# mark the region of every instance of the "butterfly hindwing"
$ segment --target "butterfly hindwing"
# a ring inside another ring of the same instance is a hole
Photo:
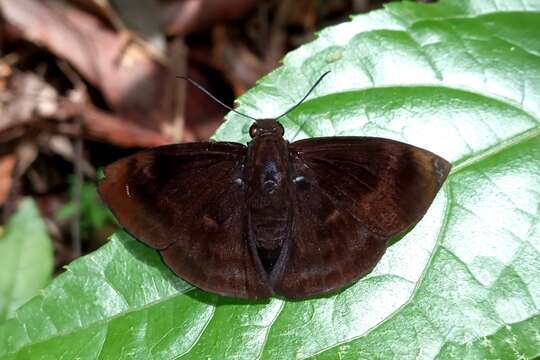
[[[302,140],[289,145],[294,214],[290,242],[291,246],[283,275],[274,286],[276,291],[288,297],[297,298],[326,292],[345,286],[372,270],[386,249],[389,238],[399,234],[418,221],[424,215],[448,173],[451,164],[431,152],[388,139],[360,137],[333,137]]]
[[[103,198],[125,229],[135,237],[150,246],[159,250],[164,260],[171,269],[185,280],[204,290],[231,296],[257,298],[270,296],[271,292],[260,270],[260,264],[255,257],[256,252],[248,242],[246,235],[245,193],[242,179],[246,153],[245,146],[233,143],[195,143],[163,146],[147,150],[120,160],[106,168],[105,177],[99,184],[99,190]]]
[[[233,143],[203,143],[172,145],[150,149],[121,160],[107,167],[105,179],[99,183],[100,193],[120,222],[133,236],[159,251],[167,265],[181,277],[201,289],[224,295],[247,298],[266,298],[276,292],[291,298],[301,298],[331,291],[351,283],[372,270],[386,249],[388,240],[417,222],[425,213],[449,172],[450,164],[431,152],[392,140],[376,138],[338,137],[302,140],[289,145],[289,192],[292,212],[289,235],[283,246],[282,254],[270,279],[263,267],[253,240],[249,238],[247,206],[249,193],[245,180],[246,146]]]

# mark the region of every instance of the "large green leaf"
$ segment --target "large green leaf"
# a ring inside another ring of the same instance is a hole
[[[317,40],[288,55],[282,67],[260,81],[259,85],[240,99],[240,110],[255,116],[271,117],[290,107],[325,70],[333,70],[307,102],[283,120],[288,139],[328,135],[376,135],[402,140],[429,149],[453,162],[454,170],[425,218],[401,240],[394,244],[371,274],[339,294],[303,301],[286,301],[275,298],[263,303],[227,299],[194,289],[167,271],[155,252],[120,232],[105,247],[74,263],[41,294],[16,312],[15,318],[0,325],[0,359],[76,358],[131,359],[214,358],[279,359],[314,357],[324,359],[347,358],[423,358],[532,358],[540,354],[540,28],[540,1],[448,0],[437,4],[397,3],[321,32]],[[246,141],[249,122],[233,113],[215,136],[220,140]]]
[[[0,234],[0,321],[12,316],[15,310],[21,305],[37,294],[50,280],[53,269],[53,262],[52,245],[45,226],[34,203],[30,198],[22,202],[18,210]]]

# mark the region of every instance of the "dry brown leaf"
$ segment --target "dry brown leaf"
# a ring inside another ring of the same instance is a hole
[[[255,8],[258,2],[254,0],[194,0],[172,1],[162,0],[162,18],[167,34],[172,35],[184,35],[196,31],[208,28],[217,23],[221,23],[241,18],[248,12]]]
[[[127,119],[104,112],[90,104],[85,104],[82,115],[85,120],[85,136],[93,139],[110,143],[122,147],[152,147],[167,144],[171,142],[169,138],[156,131],[139,126],[135,124]],[[68,106],[66,101],[63,106]]]
[[[50,116],[56,112],[58,108],[58,95],[55,89],[34,73],[26,72],[28,73],[13,72],[8,85],[0,94],[0,112],[2,115],[0,118],[0,132],[28,123],[41,116],[44,117]]]
[[[131,41],[126,48],[126,38],[106,26],[90,14],[69,6],[66,2],[27,0],[0,0],[0,9],[6,21],[13,27],[18,29],[21,37],[45,47],[55,55],[69,62],[90,83],[101,90],[109,106],[125,118],[135,122],[141,126],[159,131],[163,122],[171,121],[174,113],[174,97],[165,95],[171,90],[165,85],[175,75],[170,73],[169,67],[154,60],[136,43]]]
[[[16,156],[12,154],[0,156],[0,205],[4,204],[8,197],[10,193],[13,179],[13,171],[16,164]]]

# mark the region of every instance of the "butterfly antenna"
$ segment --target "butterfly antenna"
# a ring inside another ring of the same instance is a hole
[[[274,119],[276,119],[276,120],[286,115],[297,107],[301,104],[302,104],[315,88],[316,88],[326,75],[327,75],[332,71],[328,71],[323,74],[320,77],[309,90],[306,94],[300,101],[285,112]]]
[[[213,95],[200,84],[194,80],[190,79],[189,77],[181,76],[176,76],[176,77],[187,81],[199,89],[216,102],[225,108],[235,113],[245,117],[256,121],[257,119],[248,115],[242,113],[232,108],[221,101]]]

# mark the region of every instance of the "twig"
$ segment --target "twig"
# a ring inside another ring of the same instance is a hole
[[[74,258],[81,256],[81,239],[80,234],[81,212],[81,195],[83,179],[82,163],[83,155],[83,121],[80,116],[76,118],[76,120],[79,126],[79,133],[75,140],[75,158],[74,165],[75,175],[73,187],[73,201],[75,205],[75,213],[71,223],[72,245],[72,253]]]
[[[285,26],[289,15],[294,9],[296,2],[288,1],[280,1],[278,4],[274,20],[271,25],[269,43],[267,46],[268,51],[266,53],[264,57],[264,62],[268,70],[273,69],[279,64],[279,60],[284,53],[286,40]]]
[[[73,218],[71,222],[71,230],[72,254],[73,258],[80,257],[82,253],[81,236],[80,223],[81,225],[81,196],[83,180],[83,157],[84,145],[83,141],[84,137],[84,114],[78,113],[74,117],[78,130],[74,142],[74,170],[75,174],[74,179],[72,199],[75,209]],[[88,99],[86,86],[76,72],[68,63],[61,61],[58,64],[59,66],[78,91],[78,95],[83,95],[78,99],[79,103],[86,103]]]
[[[171,60],[168,65],[170,75],[172,75],[167,84],[169,90],[167,93],[169,97],[167,102],[172,106],[174,106],[172,117],[169,122],[165,122],[161,131],[163,133],[175,142],[180,142],[183,137],[183,133],[185,128],[185,103],[187,96],[187,91],[185,82],[179,80],[173,75],[183,75],[187,74],[188,66],[187,62],[188,56],[188,49],[182,38],[180,38],[175,40],[171,46],[172,52]]]

